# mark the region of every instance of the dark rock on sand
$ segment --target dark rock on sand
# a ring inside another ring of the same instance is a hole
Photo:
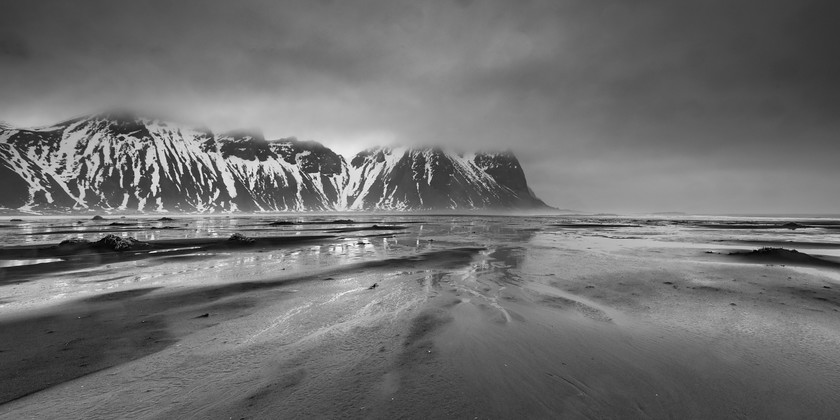
[[[372,290],[376,288],[378,285],[378,283],[375,283],[369,287],[368,290]]]
[[[227,242],[245,245],[250,245],[254,243],[255,239],[246,236],[240,233],[233,233]]]
[[[89,245],[96,249],[106,249],[121,252],[128,251],[136,249],[149,247],[150,245],[144,242],[139,241],[132,237],[121,237],[111,234],[110,234],[97,241]]]
[[[110,226],[130,226],[134,225],[132,223],[118,222],[113,222],[108,225]]]
[[[809,256],[806,254],[798,251],[794,249],[790,249],[769,247],[765,247],[747,252],[732,252],[728,255],[758,256],[783,257],[789,257],[800,258],[804,256]]]
[[[840,267],[840,263],[822,258],[815,257],[805,253],[792,249],[765,247],[753,251],[731,252],[729,256],[741,257],[755,262],[784,265],[785,264],[802,265],[836,267]]]
[[[782,225],[780,226],[783,228],[792,229],[790,230],[795,230],[799,228],[807,228],[808,226],[793,222],[789,222]]]
[[[295,225],[296,223],[288,221],[273,221],[275,222],[271,222],[267,225],[272,226],[282,226]]]
[[[730,252],[729,255],[749,255],[758,256],[785,257],[793,256],[808,255],[803,252],[800,252],[794,249],[777,248],[767,247],[756,249],[750,251],[742,251]]]
[[[11,219],[10,222],[21,222],[24,220],[16,218],[15,219]]]
[[[91,220],[97,221],[101,221],[106,219],[100,215],[96,215],[92,217]]]
[[[165,222],[175,221],[173,220],[175,219],[168,217],[162,217],[158,219],[158,221]]]

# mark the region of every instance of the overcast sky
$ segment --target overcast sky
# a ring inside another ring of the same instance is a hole
[[[345,154],[364,148],[397,142],[450,144],[466,149],[511,148],[521,160],[533,190],[549,204],[562,208],[609,212],[683,211],[687,212],[840,213],[840,2],[703,0],[529,1],[172,1],[0,1],[0,119],[17,126],[42,125],[113,107],[145,107],[165,116],[202,123],[218,131],[236,128],[260,128],[268,138],[294,136],[321,142]]]

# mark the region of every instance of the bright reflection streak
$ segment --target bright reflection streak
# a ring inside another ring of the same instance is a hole
[[[54,262],[63,261],[59,258],[45,258],[43,259],[20,259],[4,260],[0,260],[0,267],[12,267],[30,265],[40,264]]]
[[[86,270],[50,275],[50,283],[33,281],[33,287],[43,287],[48,296],[69,296],[82,290],[122,287],[126,285],[179,284],[241,281],[245,278],[271,278],[296,272],[412,255],[429,250],[468,246],[481,246],[487,248],[462,274],[468,278],[491,282],[497,274],[510,270],[517,264],[515,253],[509,256],[497,252],[501,246],[528,244],[543,247],[569,249],[591,246],[600,252],[624,253],[634,249],[650,249],[661,247],[692,249],[721,249],[754,247],[713,243],[723,232],[727,238],[742,240],[777,240],[827,243],[826,248],[800,249],[810,254],[823,255],[839,254],[838,249],[827,248],[840,241],[839,231],[830,229],[772,230],[737,230],[703,229],[667,223],[638,223],[640,227],[614,228],[552,228],[551,223],[571,223],[569,219],[549,218],[533,220],[500,217],[475,219],[471,222],[460,218],[439,218],[430,223],[405,224],[409,228],[390,237],[366,236],[353,232],[344,237],[326,240],[320,245],[303,245],[276,249],[246,248],[224,253],[200,253],[181,255],[167,255],[167,251],[152,251],[153,257],[140,261],[120,261]],[[86,221],[80,224],[73,218],[34,219],[30,222],[0,228],[0,242],[6,247],[28,244],[54,245],[67,238],[78,236],[94,242],[109,233],[134,237],[142,241],[199,238],[226,238],[236,231],[250,236],[336,235],[329,232],[334,226],[301,225],[282,229],[270,227],[257,218],[179,217],[178,222],[162,223],[145,219],[129,220],[131,227],[111,227]],[[1,267],[62,261],[58,259],[12,260],[0,261]],[[356,218],[359,225],[371,225],[382,220],[382,216],[360,216]],[[406,221],[420,221],[422,217],[400,217]],[[187,251],[195,247],[182,247],[176,251]],[[164,226],[178,229],[150,229]]]

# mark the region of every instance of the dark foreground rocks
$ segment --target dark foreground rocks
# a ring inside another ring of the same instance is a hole
[[[86,248],[98,250],[106,250],[120,252],[149,248],[150,244],[138,240],[132,237],[121,237],[113,234],[109,234],[99,240],[94,242],[81,238],[71,238],[63,241],[58,245],[58,249],[64,251],[78,251]]]
[[[240,233],[233,233],[228,240],[229,243],[243,245],[252,245],[255,243],[255,239],[244,235]]]

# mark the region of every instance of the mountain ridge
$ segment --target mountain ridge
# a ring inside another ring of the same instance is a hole
[[[216,134],[207,128],[118,113],[103,113],[69,120],[43,127],[17,129],[4,124],[0,128],[0,170],[8,181],[0,190],[0,208],[32,212],[75,210],[135,211],[142,212],[337,211],[389,210],[402,211],[492,209],[550,209],[528,188],[522,167],[512,152],[457,153],[435,147],[376,147],[360,152],[349,160],[320,143],[293,138],[267,139],[259,131],[239,130]]]

